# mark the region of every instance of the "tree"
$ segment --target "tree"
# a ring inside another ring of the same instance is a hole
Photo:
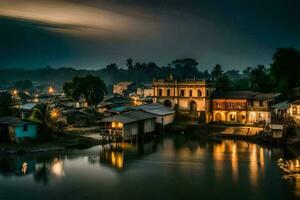
[[[263,65],[258,65],[257,67],[252,69],[249,75],[250,88],[254,91],[259,92],[269,92],[273,91],[274,86],[273,82],[274,83],[271,77],[268,69]]]
[[[105,83],[98,77],[90,75],[85,76],[87,77],[74,77],[71,82],[66,82],[63,86],[63,90],[66,96],[75,100],[79,100],[80,97],[84,97],[88,104],[88,105],[95,106],[99,104],[103,99],[105,94],[107,91]]]
[[[12,109],[11,111],[12,104],[12,100],[11,95],[7,92],[0,92],[0,117],[4,116],[8,116],[12,114]]]
[[[213,80],[216,80],[222,76],[223,72],[221,65],[217,64],[213,69],[211,73],[211,76]]]
[[[230,84],[231,86],[229,78],[225,75],[221,75],[223,76],[218,77],[218,79],[217,79],[215,84],[216,88],[216,90],[221,91],[228,91],[230,88]]]
[[[40,104],[39,104],[34,108],[32,113],[30,117],[29,118],[30,120],[35,122],[44,126],[48,126],[49,118],[49,109],[47,104],[42,104],[44,103]]]
[[[43,133],[43,135],[45,135],[44,133],[60,133],[60,129],[59,129],[55,120],[56,117],[60,115],[59,110],[56,108],[54,108],[50,109],[47,103],[41,103],[34,107],[34,108],[32,113],[28,119],[38,124],[40,129],[39,133]],[[55,117],[54,119],[53,113],[55,113]]]
[[[172,65],[175,67],[174,72],[175,77],[184,78],[192,78],[199,77],[199,72],[197,68],[198,64],[198,62],[194,59],[190,58],[186,58],[184,59],[177,59],[171,62],[171,66]]]
[[[271,74],[277,84],[277,89],[284,93],[290,93],[291,89],[300,85],[299,76],[300,78],[300,52],[293,48],[279,48],[273,57],[273,62],[271,65]]]
[[[130,58],[128,58],[127,61],[126,65],[127,65],[129,71],[132,71],[133,69],[133,60]]]
[[[256,68],[252,69],[249,76],[250,80],[250,85],[252,90],[257,91],[261,91],[264,86],[263,86],[266,76],[266,70],[264,66],[262,65],[258,65]]]
[[[113,63],[111,64],[106,66],[106,70],[110,72],[113,72],[114,73],[118,71],[118,67],[117,64]]]
[[[43,104],[39,104],[34,108],[32,113],[30,117],[29,116],[29,120],[39,124],[39,129],[40,129],[39,133],[46,133],[53,132],[55,129],[55,127],[51,120],[49,106],[48,108],[48,104],[47,104],[41,103]]]
[[[248,67],[242,71],[243,76],[249,76],[251,72],[252,68],[250,67]]]

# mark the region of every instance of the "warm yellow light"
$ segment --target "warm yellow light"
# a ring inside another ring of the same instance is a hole
[[[56,108],[55,108],[51,110],[50,115],[51,119],[57,119],[60,115],[60,110]]]
[[[18,92],[15,88],[13,91],[13,95],[16,96],[17,96]]]
[[[52,173],[56,176],[59,177],[64,176],[64,171],[63,162],[57,158],[55,158],[52,164],[51,169]]]
[[[123,124],[121,122],[117,122],[113,121],[112,124],[112,128],[123,128]]]
[[[26,174],[27,172],[28,166],[26,162],[25,161],[22,165],[22,169],[21,170],[23,174]]]
[[[52,86],[49,86],[48,91],[49,95],[50,94],[54,93],[54,90]]]

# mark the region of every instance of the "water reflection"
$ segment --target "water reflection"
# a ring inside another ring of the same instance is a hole
[[[121,169],[124,167],[124,154],[122,149],[114,149],[108,148],[110,149],[105,149],[100,152],[100,162],[102,163],[106,163],[116,168]]]
[[[278,159],[277,163],[280,169],[282,170],[284,174],[282,178],[287,181],[288,181],[294,185],[294,190],[297,197],[300,198],[300,157],[293,159],[286,159],[282,158]]]
[[[231,158],[232,174],[233,180],[236,181],[238,180],[238,158],[237,149],[237,145],[235,142],[232,146]]]
[[[200,140],[181,135],[155,140],[147,144],[133,145],[126,144],[120,145],[108,145],[95,147],[91,150],[81,151],[75,151],[26,156],[0,157],[0,175],[5,178],[14,177],[28,177],[32,176],[32,180],[36,183],[46,185],[52,183],[65,181],[66,177],[71,176],[80,176],[76,173],[85,174],[92,166],[93,170],[93,175],[97,177],[97,173],[112,173],[119,182],[126,174],[139,173],[146,173],[141,175],[155,174],[153,176],[165,177],[165,184],[170,184],[170,180],[175,183],[187,183],[188,187],[193,187],[193,183],[201,188],[207,184],[212,185],[224,190],[232,188],[236,189],[242,187],[250,191],[256,191],[260,189],[262,184],[266,184],[266,179],[273,180],[274,173],[277,173],[279,179],[274,178],[275,181],[281,183],[281,174],[278,174],[276,163],[279,158],[284,158],[281,160],[291,159],[290,155],[285,149],[275,148],[268,148],[247,142],[226,140],[222,141],[218,140],[214,141]],[[300,198],[300,177],[297,178],[293,177],[293,181],[289,180],[296,196]],[[299,160],[291,161],[289,166],[294,169],[300,165]],[[83,177],[85,182],[90,181],[89,177]]]
[[[64,165],[61,159],[57,157],[53,157],[45,159],[40,159],[39,157],[15,156],[10,157],[4,157],[0,158],[0,174],[6,177],[10,177],[14,176],[19,177],[25,176],[32,175],[35,181],[39,183],[43,183],[46,184],[50,182],[50,180],[56,178],[64,176]]]

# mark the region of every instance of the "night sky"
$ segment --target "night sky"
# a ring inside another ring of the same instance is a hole
[[[200,69],[210,69],[219,62],[225,69],[238,69],[259,64],[270,64],[276,48],[283,47],[291,47],[300,48],[300,0],[294,0],[96,0],[0,0],[0,68],[35,68],[48,66],[57,67],[68,67],[94,69],[102,68],[111,63],[116,63],[120,66],[125,66],[127,57],[132,57],[134,61],[147,62],[153,61],[160,65],[166,65],[171,61],[177,58],[193,57],[198,60]]]

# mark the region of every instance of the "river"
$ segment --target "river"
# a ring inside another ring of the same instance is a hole
[[[164,137],[142,145],[132,146],[128,144],[121,147],[111,146],[98,146],[84,150],[75,150],[64,152],[54,152],[20,156],[0,157],[0,200],[26,199],[30,200],[79,199],[96,199],[107,200],[128,199],[133,200],[150,199],[179,200],[186,199],[287,199],[300,199],[300,179],[282,180],[283,175],[277,164],[278,158],[289,159],[293,158],[287,150],[278,148],[265,148],[255,144],[239,141],[226,140],[218,141],[213,141],[205,139],[197,139],[182,135]]]

